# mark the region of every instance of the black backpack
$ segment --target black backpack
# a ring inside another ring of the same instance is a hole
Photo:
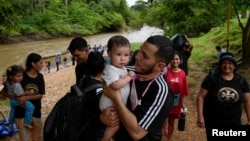
[[[171,42],[172,40],[173,46],[175,49],[175,50],[180,51],[182,50],[183,46],[187,46],[188,44],[188,43],[184,35],[180,33],[178,33],[176,34],[170,38]]]
[[[75,85],[71,86],[71,91],[69,92],[64,96],[57,102],[48,116],[45,121],[44,128],[44,141],[76,141],[83,140],[82,138],[86,136],[92,136],[90,135],[83,135],[87,133],[88,132],[84,132],[88,129],[89,129],[91,125],[90,125],[95,119],[96,115],[95,115],[88,110],[88,108],[85,103],[86,103],[86,99],[87,93],[95,89],[103,87],[101,83],[97,83],[89,86],[83,90],[81,89],[82,83],[84,80],[84,76],[80,81],[79,85]]]

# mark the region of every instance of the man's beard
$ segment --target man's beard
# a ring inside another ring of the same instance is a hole
[[[142,70],[142,72],[137,72],[138,74],[145,75],[151,74],[154,70],[155,65],[153,65],[153,66],[146,70]]]

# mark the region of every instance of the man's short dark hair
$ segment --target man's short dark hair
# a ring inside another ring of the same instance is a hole
[[[168,38],[162,35],[156,35],[149,37],[146,41],[158,47],[158,51],[156,52],[156,56],[167,64],[169,64],[169,62],[173,59],[174,55],[174,50],[172,41]]]
[[[81,51],[85,49],[86,48],[88,48],[87,43],[87,42],[84,38],[80,37],[75,37],[70,43],[70,44],[68,48],[68,49],[71,53],[75,51],[76,50],[80,50]]]

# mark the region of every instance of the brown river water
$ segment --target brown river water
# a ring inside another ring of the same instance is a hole
[[[12,44],[0,45],[0,77],[4,74],[7,67],[14,64],[20,65],[24,65],[25,61],[26,58],[28,54],[33,52],[38,53],[45,57],[51,56],[55,56],[56,54],[60,54],[65,53],[70,42],[73,38],[74,37],[69,37],[71,38],[62,38],[47,40],[37,41],[18,43]],[[105,46],[107,42],[110,37],[114,35],[122,35],[129,39],[130,42],[142,42],[146,40],[149,36],[156,35],[163,35],[163,31],[160,29],[153,27],[145,26],[139,30],[122,32],[106,33],[99,34],[91,36],[86,36],[84,37],[91,46],[100,44]],[[54,57],[51,57],[50,59],[52,63],[52,66],[55,65],[54,61]],[[70,53],[65,55],[70,56]]]

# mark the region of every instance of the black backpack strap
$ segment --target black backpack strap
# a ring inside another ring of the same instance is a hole
[[[72,86],[71,87],[71,92],[72,90],[76,92],[77,96],[81,97],[82,95],[83,97],[84,93],[86,93],[97,88],[101,88],[102,86],[102,84],[98,83],[91,85],[87,87],[82,90],[80,89],[83,85],[84,79],[88,76],[84,75],[83,75],[81,79],[79,80],[79,84],[75,84]]]
[[[244,77],[237,73],[235,73],[235,77],[236,79],[239,83],[242,90],[244,90],[248,87],[245,82],[246,81]]]
[[[72,89],[76,92],[77,96],[83,96],[83,93],[77,85],[76,84],[72,86],[71,87],[71,91],[72,93]]]
[[[86,88],[82,91],[79,87],[79,86],[75,84],[75,85],[72,86],[73,90],[76,92],[77,96],[81,97],[82,96],[86,93],[97,88],[101,88],[102,86],[102,84],[98,83],[91,85]]]
[[[84,79],[88,76],[84,75],[83,75],[79,81],[78,87],[79,85],[79,87],[83,85],[83,83]]]
[[[98,88],[102,88],[102,84],[98,83],[97,83],[95,84],[94,84],[88,87],[83,90],[83,93],[86,93],[94,89]]]

